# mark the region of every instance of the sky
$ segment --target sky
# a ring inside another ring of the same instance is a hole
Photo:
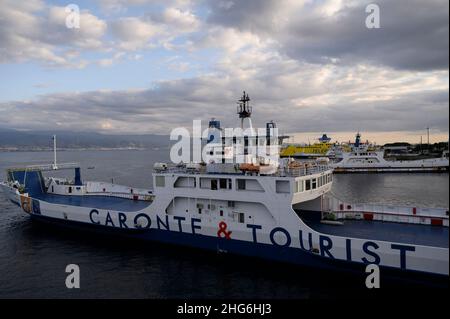
[[[219,118],[225,127],[237,126],[236,101],[244,90],[249,93],[253,107],[253,126],[263,127],[267,121],[274,120],[282,132],[295,133],[295,142],[309,142],[323,132],[341,141],[352,139],[358,130],[364,137],[378,143],[398,141],[420,142],[420,135],[426,142],[426,127],[430,128],[431,141],[447,141],[449,128],[449,3],[445,0],[384,0],[374,1],[352,0],[165,0],[107,0],[85,1],[0,0],[0,129],[90,131],[111,134],[169,134],[174,127],[191,127],[193,119]],[[367,6],[370,2],[378,5],[380,28],[366,28]],[[76,5],[80,11],[79,28],[69,28],[66,24],[69,14],[65,7],[70,4]]]

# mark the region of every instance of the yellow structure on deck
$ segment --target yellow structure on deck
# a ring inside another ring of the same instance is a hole
[[[290,144],[281,150],[280,156],[283,157],[309,156],[325,156],[330,149],[332,145],[331,143],[316,143],[312,145],[306,145]]]
[[[320,139],[319,137],[319,142],[311,145],[292,144],[288,144],[288,145],[281,149],[280,156],[283,157],[297,157],[320,156],[326,156],[328,152],[333,145],[334,144],[330,143],[331,138],[327,137],[324,133]]]

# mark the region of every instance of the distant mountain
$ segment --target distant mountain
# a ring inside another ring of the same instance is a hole
[[[126,148],[139,148],[150,149],[156,147],[168,147],[171,143],[168,135],[157,135],[153,134],[135,135],[110,135],[91,132],[51,131],[21,131],[5,129],[0,129],[0,150],[37,150],[52,149],[53,145],[52,137],[55,133],[57,137],[57,143],[58,149],[71,149]]]

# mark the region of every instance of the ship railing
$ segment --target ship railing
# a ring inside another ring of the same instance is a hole
[[[331,170],[331,167],[328,165],[314,165],[312,166],[307,166],[292,168],[287,167],[281,168],[278,171],[275,175],[282,177],[285,176],[299,177],[317,174],[327,171]]]
[[[29,171],[34,171],[38,170],[43,171],[48,171],[66,169],[71,169],[78,168],[80,167],[79,163],[65,163],[57,164],[56,167],[52,164],[47,164],[29,165],[21,167],[16,167],[8,168],[8,171],[16,171],[20,170]]]
[[[136,200],[140,200],[151,201],[154,199],[154,195],[151,193],[132,193],[112,192],[89,192],[85,195],[92,196],[104,196],[120,198]]]
[[[280,168],[275,172],[271,174],[267,174],[268,176],[291,177],[296,177],[312,175],[321,173],[333,169],[328,165],[319,165],[315,164],[313,165],[309,164],[309,166],[304,166],[296,168],[287,168],[289,167]],[[195,169],[187,168],[184,166],[169,166],[164,169],[155,169],[155,173],[167,173],[194,174],[215,174],[238,175],[244,175],[246,172],[236,169],[232,172],[228,171],[219,172],[221,171],[213,172],[215,173],[208,172],[205,166],[201,166]]]

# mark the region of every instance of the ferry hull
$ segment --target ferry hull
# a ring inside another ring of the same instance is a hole
[[[147,229],[143,230],[119,229],[106,226],[89,224],[73,221],[66,221],[45,216],[31,214],[30,216],[33,221],[53,226],[68,228],[78,231],[89,231],[96,234],[118,236],[136,240],[156,242],[174,246],[194,248],[217,253],[229,254],[231,259],[234,256],[256,258],[265,260],[291,264],[308,268],[326,270],[330,271],[351,273],[355,275],[364,276],[366,265],[325,258],[313,253],[290,247],[282,247],[261,243],[255,243],[239,240],[219,238],[198,234],[193,234],[156,229]],[[422,284],[443,287],[448,287],[448,275],[421,272],[412,270],[400,270],[392,267],[380,266],[383,280],[399,280],[403,282]]]

